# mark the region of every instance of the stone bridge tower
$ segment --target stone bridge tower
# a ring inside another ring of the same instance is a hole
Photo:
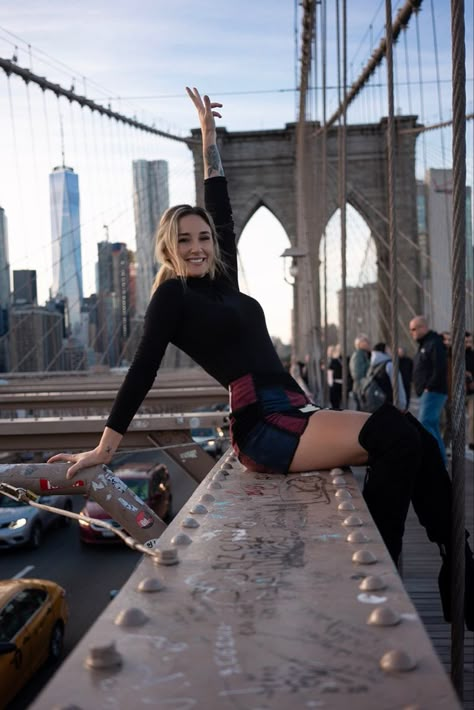
[[[301,221],[297,215],[296,124],[287,124],[284,129],[238,132],[229,132],[224,128],[218,128],[218,141],[232,201],[237,240],[253,214],[262,206],[267,207],[282,224],[293,246],[301,242]],[[382,119],[378,124],[347,125],[347,202],[360,213],[368,225],[376,245],[378,270],[379,330],[380,338],[389,341],[390,306],[389,301],[389,252],[388,223],[386,119]],[[404,132],[417,126],[415,116],[400,116],[396,119],[396,201],[399,266],[398,270],[400,333],[400,343],[408,343],[407,323],[414,312],[419,312],[421,297],[419,289],[419,253],[418,249],[415,162],[416,133]],[[326,224],[338,207],[338,126],[330,128],[327,137],[327,195],[325,209],[322,209],[323,189],[321,182],[321,134],[317,135],[320,124],[308,123],[304,194],[315,317],[316,332],[320,332],[321,322],[319,270],[319,246],[325,227],[321,220],[324,213]],[[301,353],[308,352],[307,297],[298,287],[295,291],[295,303],[297,330],[297,350]],[[196,141],[190,144],[194,159],[197,202],[203,204],[202,176],[203,170],[199,130],[194,129],[191,134]],[[349,229],[347,235],[348,244],[351,237]]]

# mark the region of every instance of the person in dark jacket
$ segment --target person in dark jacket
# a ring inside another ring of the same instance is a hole
[[[418,350],[414,359],[413,379],[415,392],[420,399],[418,418],[425,428],[434,436],[438,443],[444,462],[447,461],[445,448],[440,429],[440,419],[441,413],[447,399],[447,353],[441,336],[436,332],[430,329],[426,317],[422,315],[418,315],[411,320],[409,326],[412,337],[418,344]]]

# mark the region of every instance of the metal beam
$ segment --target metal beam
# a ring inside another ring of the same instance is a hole
[[[367,510],[354,478],[347,472],[316,471],[285,476],[256,474],[246,470],[228,455],[211,472],[159,540],[152,554],[177,555],[176,565],[157,564],[149,554],[144,557],[124,587],[65,662],[30,710],[70,706],[72,697],[79,698],[81,707],[217,708],[221,710],[270,707],[275,710],[323,705],[335,710],[378,710],[389,706],[460,710],[459,702]]]

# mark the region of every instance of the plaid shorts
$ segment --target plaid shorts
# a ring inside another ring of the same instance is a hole
[[[299,439],[305,430],[310,416],[321,408],[314,406],[292,377],[286,373],[266,376],[248,374],[230,383],[230,425],[231,443],[241,463],[252,471],[267,473],[287,473],[299,443]]]

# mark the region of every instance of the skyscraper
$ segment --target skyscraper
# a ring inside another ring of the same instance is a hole
[[[79,198],[79,188],[78,177],[72,168],[63,165],[54,168],[50,176],[50,197],[53,263],[53,296],[67,299],[67,304],[71,329],[73,335],[79,334],[81,327],[81,308],[83,296]]]
[[[98,281],[97,288],[99,300],[99,316],[103,319],[100,323],[98,344],[102,344],[101,352],[110,352],[110,340],[117,341],[117,353],[120,353],[130,333],[130,268],[130,256],[126,243],[102,241],[98,245]],[[119,364],[115,362],[108,362],[114,365]]]
[[[168,163],[163,160],[150,161],[144,160],[133,161],[133,192],[136,238],[137,280],[137,315],[143,315],[148,304],[156,270],[154,259],[154,237],[161,215],[169,207],[168,168]]]

